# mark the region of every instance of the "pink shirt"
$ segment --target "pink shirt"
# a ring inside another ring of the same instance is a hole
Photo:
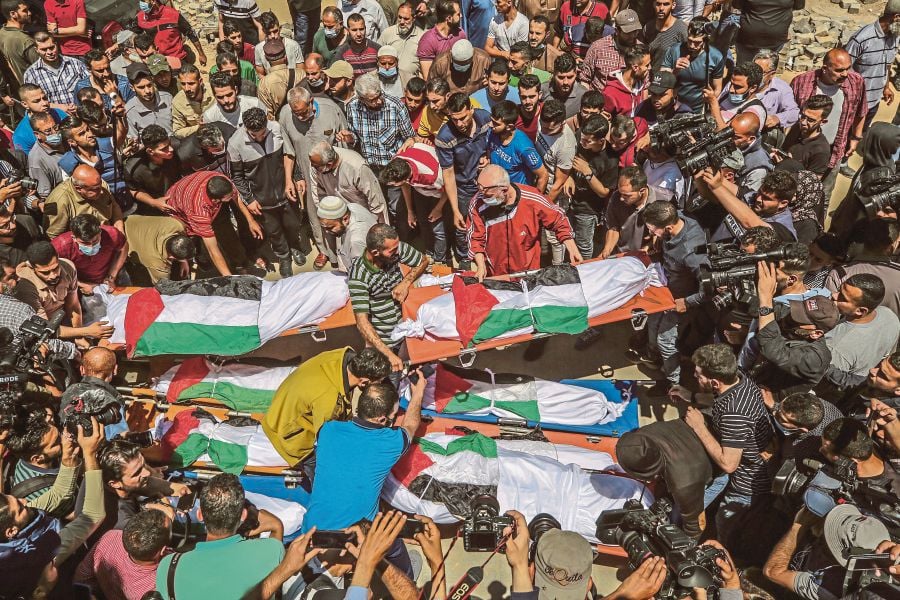
[[[84,0],[45,0],[44,7],[48,23],[55,23],[59,29],[77,26],[77,18],[87,19]],[[71,37],[59,38],[60,50],[63,55],[69,56],[80,57],[87,53],[92,48],[88,36],[78,37]]]
[[[101,590],[107,600],[139,600],[149,591],[155,590],[157,565],[139,565],[130,558],[123,545],[122,538],[123,530],[111,530],[104,534],[90,550],[76,571],[75,581],[89,585],[93,588]]]
[[[420,39],[417,49],[417,57],[421,60],[428,60],[433,61],[441,52],[449,51],[456,41],[462,39],[466,39],[466,33],[461,28],[457,34],[446,37],[441,36],[437,29],[433,27],[425,32]]]

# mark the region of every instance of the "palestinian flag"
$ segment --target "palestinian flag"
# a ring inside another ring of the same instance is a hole
[[[528,521],[541,511],[554,515],[566,530],[575,531],[593,541],[596,531],[595,516],[606,510],[622,507],[629,498],[641,499],[645,505],[652,502],[652,494],[644,491],[642,484],[624,476],[609,454],[584,448],[524,440],[494,440],[479,434],[460,436],[432,433],[417,440],[390,472],[381,496],[395,508],[428,516],[440,523],[456,522],[470,515],[472,499],[479,495],[488,494],[497,497],[501,513],[513,507],[524,514]]]
[[[534,422],[584,426],[608,423],[620,417],[628,403],[610,401],[603,393],[594,389],[539,379],[525,375],[499,373],[495,374],[477,369],[465,369],[438,362],[434,373],[428,380],[423,407],[445,415],[464,413],[471,415],[492,415],[509,418],[520,418]]]
[[[257,421],[245,417],[231,418],[222,422],[205,410],[197,409],[180,411],[173,420],[165,420],[157,426],[157,434],[163,454],[163,460],[176,467],[187,467],[197,462],[212,463],[224,472],[238,474],[247,466],[287,466],[274,449]]]
[[[588,304],[583,292],[578,270],[569,264],[549,267],[515,281],[486,280],[480,284],[469,278],[456,277],[451,288],[454,299],[457,332],[464,346],[498,337],[511,331],[532,327],[537,333],[558,333],[579,334],[588,328]],[[497,292],[508,292],[504,296]]]
[[[201,357],[194,357],[172,367],[161,376],[154,386],[156,392],[163,395],[169,403],[187,403],[194,399],[205,398],[218,400],[233,410],[245,412],[266,412],[271,404],[276,390],[285,379],[294,371],[295,367],[265,367],[256,365],[237,363],[217,365]]]
[[[117,327],[121,323],[128,356],[149,356],[166,354],[235,356],[247,353],[289,329],[319,322],[344,306],[349,298],[345,277],[331,273],[306,273],[274,282],[265,281],[249,276],[236,276],[177,282],[162,280],[153,288],[142,289],[128,297],[122,316],[122,303],[107,302],[108,318]]]

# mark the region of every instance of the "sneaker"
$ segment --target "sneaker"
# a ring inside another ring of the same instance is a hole
[[[590,327],[576,337],[575,346],[574,346],[576,350],[583,350],[590,346],[601,338],[603,334],[599,327]]]
[[[292,259],[295,264],[299,267],[302,267],[306,262],[306,257],[300,250],[296,249],[291,249]]]
[[[280,275],[284,278],[291,277],[293,274],[293,269],[292,262],[290,258],[287,257],[279,259],[279,271]]]
[[[328,259],[326,255],[320,252],[314,261],[313,266],[315,270],[322,270],[328,262]]]
[[[646,395],[652,397],[658,397],[667,398],[672,385],[668,380],[663,380],[661,381],[657,381],[653,386],[646,390]]]
[[[628,348],[624,353],[626,358],[631,362],[637,364],[644,364],[658,368],[661,364],[661,362],[640,350],[632,348]]]
[[[848,178],[853,178],[856,173],[856,170],[850,167],[849,164],[844,164],[846,165],[841,166],[839,170],[840,174]]]

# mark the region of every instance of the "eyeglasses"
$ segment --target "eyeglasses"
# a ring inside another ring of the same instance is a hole
[[[481,184],[477,184],[477,192],[483,194],[489,190],[497,189],[506,187],[506,184],[498,184],[486,186],[482,186]]]
[[[42,134],[45,135],[51,135],[59,132],[59,126],[57,125],[53,125],[53,126],[47,129],[45,129],[37,130],[37,132]]]

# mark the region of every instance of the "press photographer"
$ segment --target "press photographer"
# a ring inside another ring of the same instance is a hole
[[[758,187],[760,192],[742,196],[736,195],[731,185],[724,181],[721,171],[707,168],[698,173],[694,180],[702,196],[718,203],[726,213],[721,224],[709,238],[713,241],[739,239],[748,228],[759,226],[772,227],[782,241],[788,242],[797,240],[789,204],[797,192],[797,182],[792,174],[782,171],[765,174]],[[738,173],[736,181],[743,181]]]

